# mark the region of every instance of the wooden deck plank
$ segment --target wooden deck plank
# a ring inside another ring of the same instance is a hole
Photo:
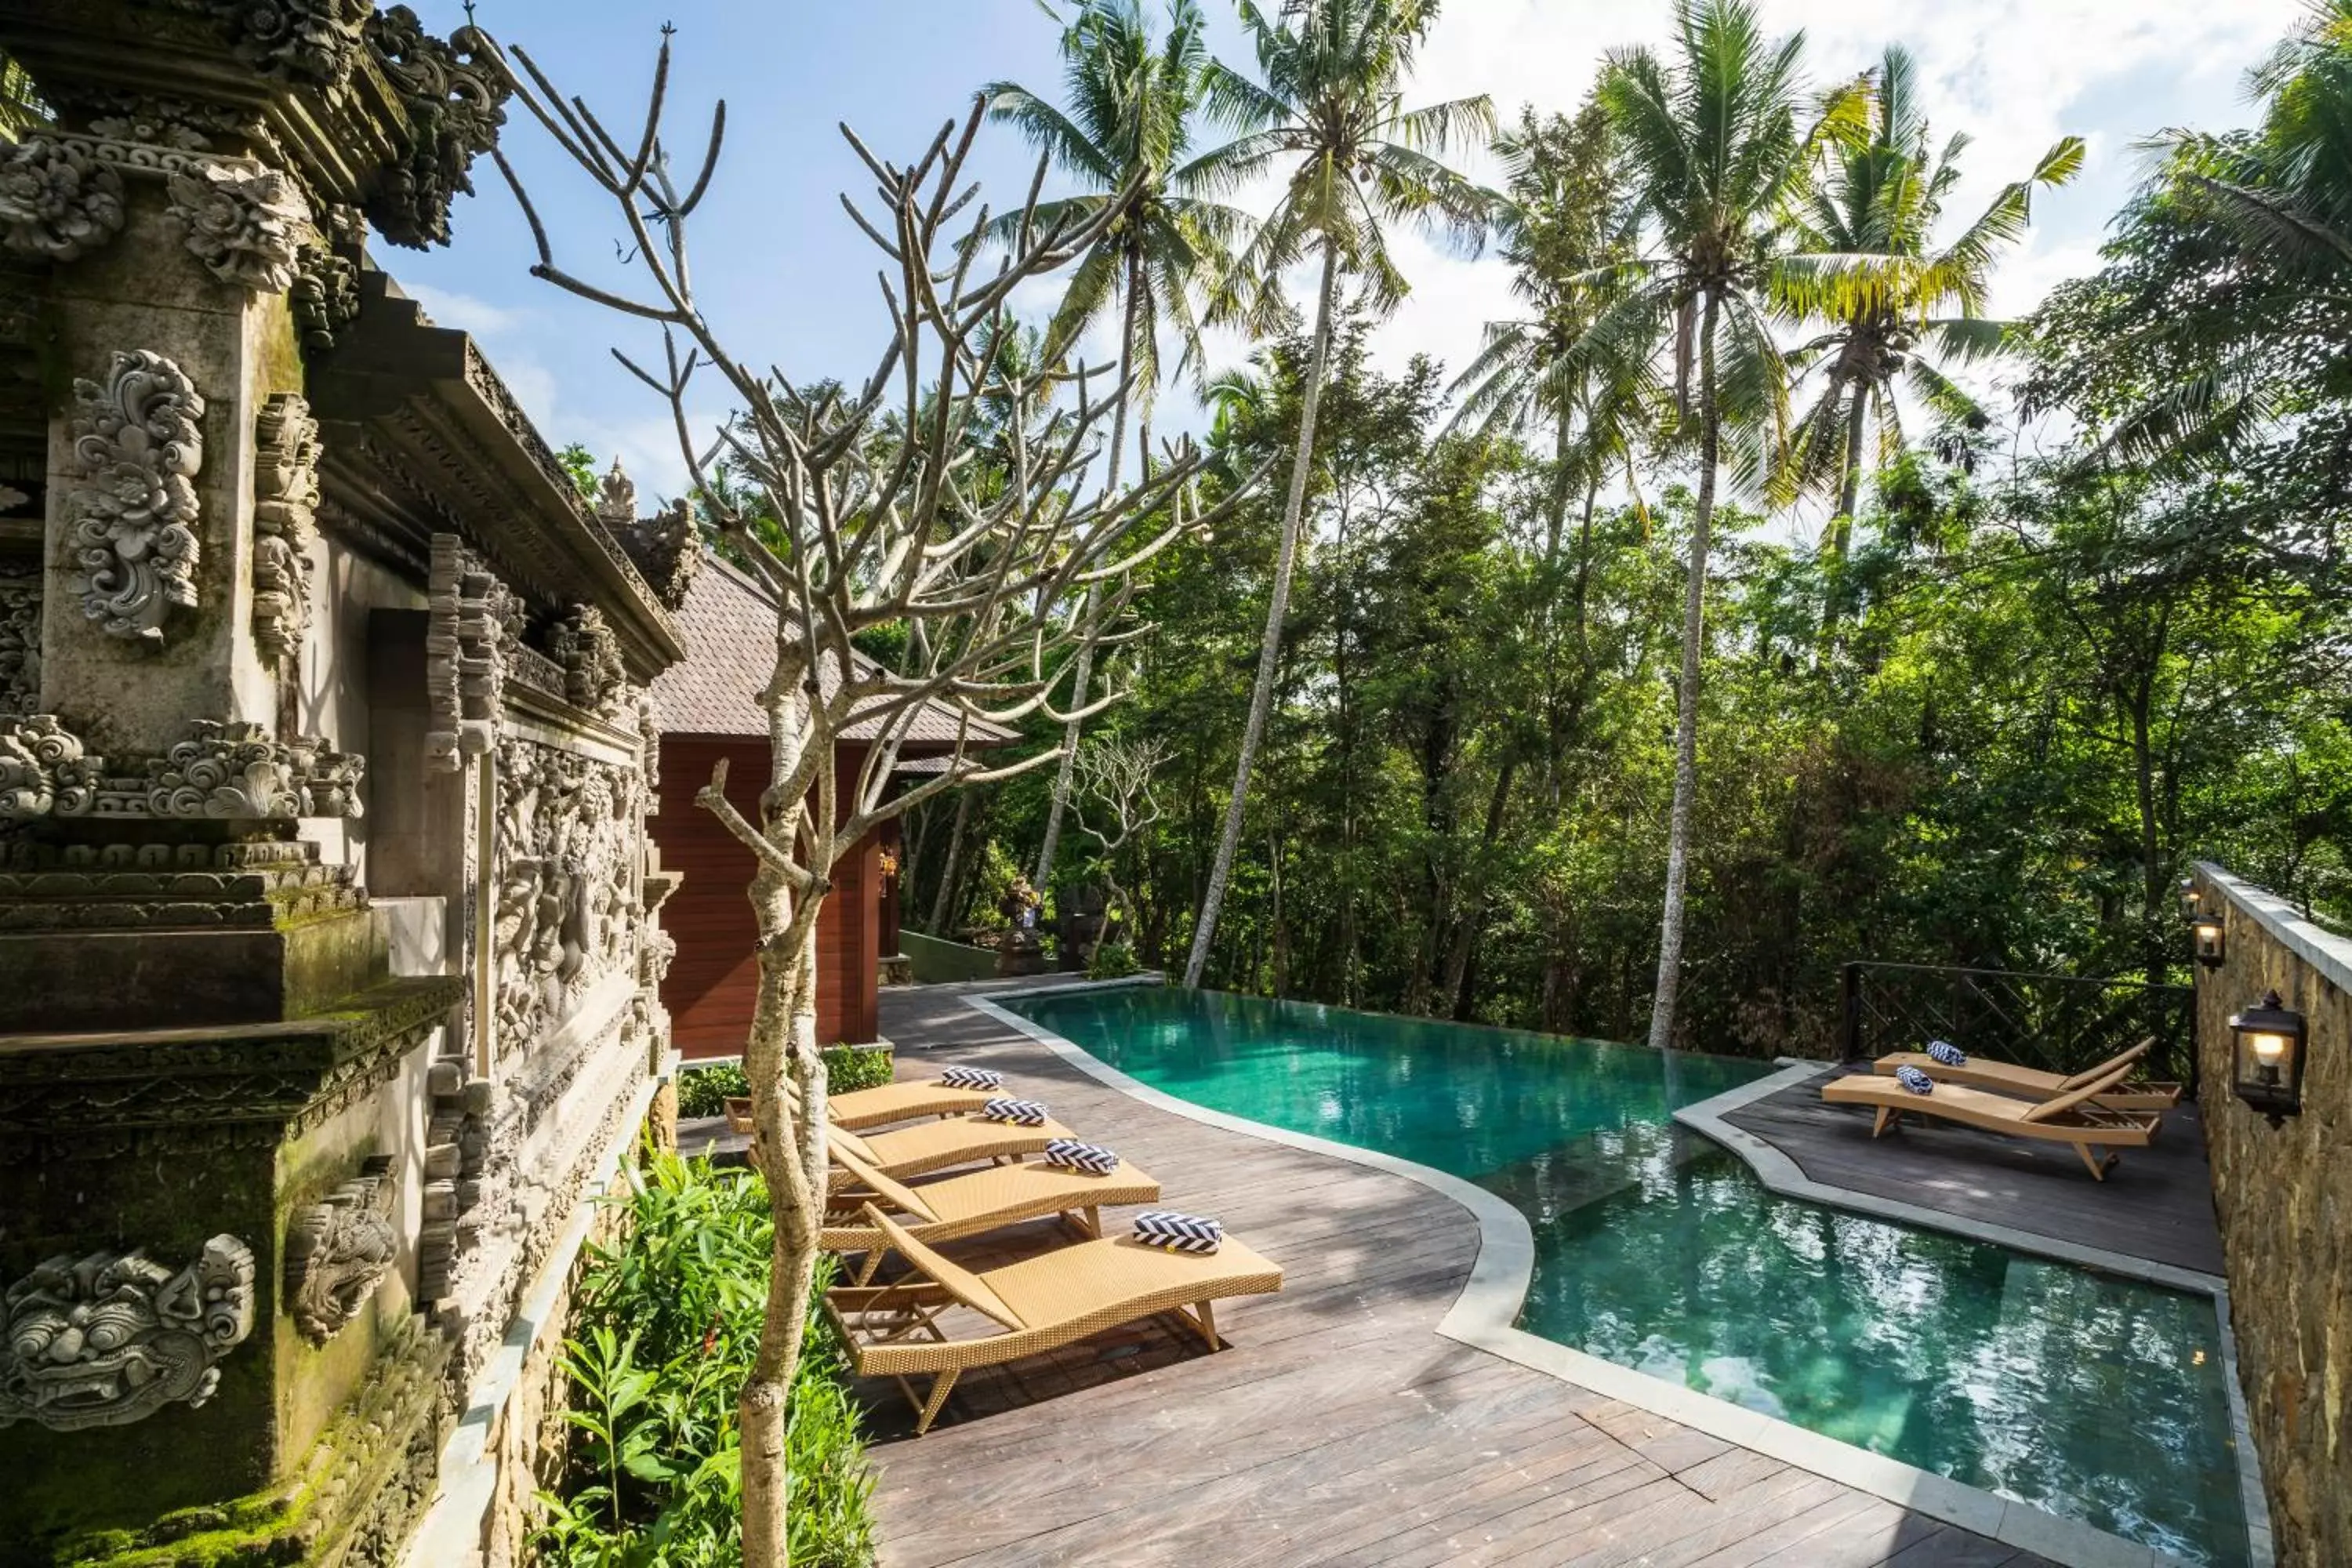
[[[1727,1115],[1726,1121],[1765,1140],[1792,1159],[1813,1181],[2208,1274],[2222,1273],[2222,1256],[2198,1107],[2187,1102],[2166,1114],[2157,1140],[2146,1150],[2127,1150],[2104,1183],[2091,1178],[2073,1148],[1912,1119],[1883,1138],[1870,1137],[1872,1113],[1867,1108],[1827,1104],[1819,1088],[1837,1073],[1827,1071]]]
[[[1132,1326],[1010,1368],[966,1373],[934,1431],[917,1442],[894,1385],[866,1383],[885,1568],[1048,1568],[1064,1563],[1287,1568],[1294,1564],[1511,1563],[1521,1568],[1727,1568],[1769,1557],[1817,1536],[1852,1561],[1875,1528],[1917,1568],[1922,1547],[1978,1539],[1629,1405],[1441,1338],[1433,1331],[1465,1280],[1478,1248],[1475,1225],[1451,1201],[1404,1179],[1171,1116],[1094,1082],[1036,1044],[971,1010],[949,987],[885,992],[883,1029],[899,1044],[901,1077],[929,1077],[944,1060],[994,1068],[1091,1140],[1108,1143],[1163,1182],[1166,1205],[1213,1214],[1286,1269],[1283,1293],[1220,1305],[1228,1348],[1213,1355],[1161,1321]],[[1043,1223],[956,1246],[961,1260],[982,1266],[1062,1243],[1065,1234]],[[1990,1568],[2017,1554],[1981,1542],[1968,1568]]]

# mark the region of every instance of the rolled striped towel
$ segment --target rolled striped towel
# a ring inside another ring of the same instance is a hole
[[[1113,1150],[1072,1139],[1057,1139],[1048,1142],[1044,1150],[1045,1161],[1053,1165],[1093,1174],[1108,1174],[1117,1169],[1120,1159]]]
[[[1003,1081],[1002,1074],[992,1070],[961,1066],[949,1066],[940,1072],[940,1080],[943,1086],[974,1089],[993,1089],[1001,1087]]]
[[[1215,1254],[1223,1241],[1222,1223],[1214,1218],[1190,1215],[1171,1211],[1147,1211],[1137,1215],[1134,1221],[1134,1236],[1139,1242],[1176,1251],[1201,1254]]]
[[[1906,1090],[1914,1094],[1924,1095],[1931,1094],[1935,1089],[1934,1081],[1928,1075],[1917,1068],[1906,1065],[1897,1068],[1895,1075],[1898,1083]]]
[[[1955,1068],[1966,1066],[1968,1057],[1958,1047],[1946,1040],[1937,1039],[1929,1041],[1926,1048],[1926,1054],[1936,1062]]]
[[[980,1114],[983,1120],[1032,1126],[1042,1126],[1047,1119],[1047,1108],[1042,1102],[1005,1097],[999,1097],[986,1101]]]

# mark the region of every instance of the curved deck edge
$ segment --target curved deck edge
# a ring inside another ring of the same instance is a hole
[[[2105,1531],[1831,1438],[1803,1427],[1591,1355],[1515,1327],[1533,1275],[1533,1233],[1525,1215],[1501,1197],[1461,1178],[1399,1157],[1273,1126],[1198,1105],[1144,1084],[1045,1027],[997,1005],[1024,992],[964,995],[964,1005],[1041,1046],[1076,1070],[1140,1102],[1185,1120],[1395,1174],[1439,1193],[1468,1210],[1478,1226],[1480,1245],[1470,1276],[1434,1331],[1442,1336],[1948,1523],[2075,1568],[2187,1568],[2180,1559]],[[2242,1468],[2253,1453],[2236,1381],[2224,1287],[2215,1292]],[[2266,1510],[2249,1534],[2252,1568],[2273,1568]],[[1761,1080],[1769,1093],[1820,1068],[1818,1064],[1799,1064]],[[1751,1084],[1689,1110],[1732,1109],[1758,1094]],[[1730,1142],[1678,1110],[1676,1118],[1717,1142]],[[1720,1120],[1707,1117],[1737,1138],[1749,1138]],[[2257,1471],[2251,1499],[2262,1496]],[[1082,988],[1053,987],[1056,994]]]

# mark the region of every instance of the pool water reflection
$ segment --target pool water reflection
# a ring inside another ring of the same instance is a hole
[[[1519,1326],[1559,1342],[2204,1564],[2241,1568],[2248,1555],[2216,1313],[2210,1300],[1771,1195],[1737,1159],[1671,1123],[1671,1112],[1770,1071],[1757,1062],[1685,1055],[1665,1060],[1647,1049],[1201,992],[1140,987],[1021,998],[1007,1005],[1141,1081],[1202,1106],[1411,1160],[1480,1183],[1527,1214],[1536,1237],[1537,1268]]]

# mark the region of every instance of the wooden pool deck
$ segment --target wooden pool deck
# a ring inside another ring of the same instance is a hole
[[[2222,1247],[2211,1201],[2211,1183],[2198,1107],[2191,1101],[2166,1113],[2158,1137],[2147,1150],[2126,1150],[2104,1182],[2092,1180],[2073,1148],[1911,1118],[1884,1138],[1871,1138],[1872,1112],[1866,1108],[1826,1104],[1820,1086],[1844,1069],[1827,1069],[1723,1117],[1725,1121],[1764,1140],[1790,1158],[1815,1183],[2207,1275],[2223,1274]]]
[[[1214,1215],[1286,1269],[1280,1295],[1219,1304],[1227,1348],[1214,1355],[1155,1321],[1000,1371],[965,1373],[933,1432],[919,1440],[894,1384],[861,1385],[872,1414],[885,1568],[1181,1564],[1223,1568],[1316,1564],[1674,1568],[2032,1568],[2044,1560],[1435,1333],[1470,1273],[1479,1236],[1465,1210],[1406,1178],[1176,1117],[1082,1075],[1040,1045],[963,1005],[961,986],[884,992],[883,1031],[899,1044],[902,1076],[925,1076],[938,1059],[996,1068],[1086,1136],[1108,1144],[1163,1182],[1168,1205]],[[953,1249],[982,1267],[1063,1239],[1039,1226]]]

